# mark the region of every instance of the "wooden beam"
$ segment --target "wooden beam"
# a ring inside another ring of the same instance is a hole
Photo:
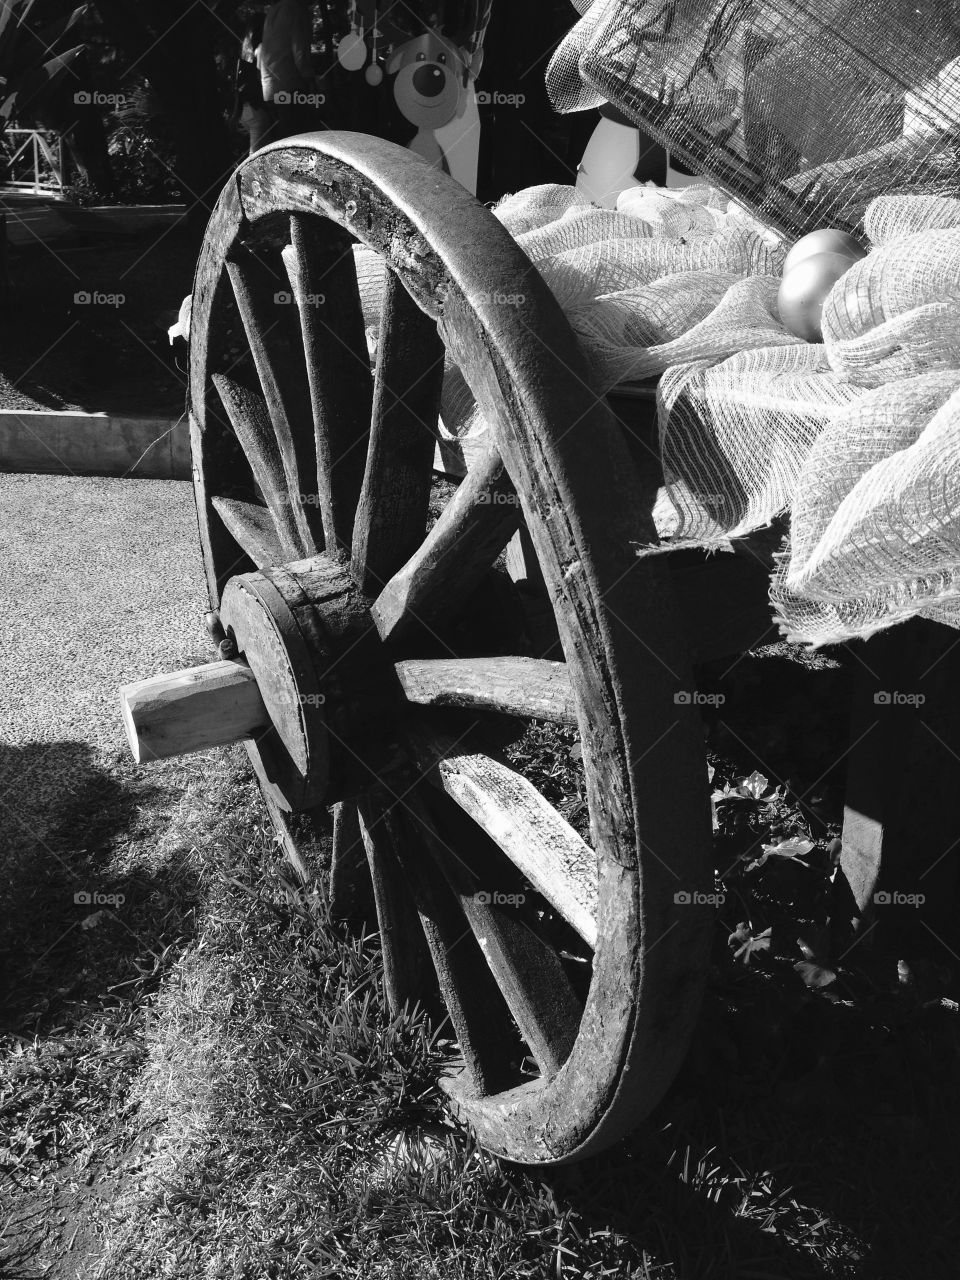
[[[143,763],[230,744],[255,736],[271,723],[253,673],[247,664],[235,661],[219,661],[173,673],[164,673],[120,688],[120,698],[128,741],[135,760]]]
[[[548,901],[592,948],[597,946],[598,870],[596,854],[525,777],[489,756],[462,746],[438,729],[419,728],[410,730],[410,743],[414,758],[428,780],[449,795],[480,826]]]
[[[467,475],[414,555],[396,572],[377,597],[371,611],[382,639],[396,640],[420,625],[434,625],[440,617],[449,617],[477,586],[517,527],[520,517],[519,500],[496,450],[492,448]]]
[[[548,721],[572,725],[577,725],[576,704],[566,664],[525,657],[501,656],[486,658],[405,660],[394,665],[408,702],[420,705],[470,707],[498,711],[513,715],[537,717]]]

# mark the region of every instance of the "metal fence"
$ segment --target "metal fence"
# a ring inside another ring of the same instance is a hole
[[[62,137],[54,132],[27,128],[7,128],[0,136],[0,172],[3,186],[37,194],[63,194],[65,183],[64,147]]]

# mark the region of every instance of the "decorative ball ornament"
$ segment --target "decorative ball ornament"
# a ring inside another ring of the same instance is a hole
[[[380,41],[382,37],[382,33],[378,26],[378,13],[374,8],[370,45],[370,62],[364,73],[366,83],[374,88],[383,81],[383,71],[379,64]]]
[[[342,67],[348,71],[357,71],[363,68],[367,57],[367,46],[360,32],[352,30],[341,38],[337,48],[337,57]]]
[[[834,284],[856,263],[854,259],[841,253],[821,252],[800,260],[785,273],[778,294],[778,306],[781,321],[788,330],[796,336],[809,342],[818,343],[822,341],[821,321],[823,305]]]
[[[796,242],[787,254],[783,269],[784,277],[797,264],[806,258],[824,253],[832,253],[844,255],[855,261],[867,256],[865,251],[853,236],[839,229],[823,228],[805,235]]]

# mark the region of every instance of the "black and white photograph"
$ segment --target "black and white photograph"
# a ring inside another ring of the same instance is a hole
[[[0,1280],[957,1280],[960,1250],[960,0],[0,0]]]

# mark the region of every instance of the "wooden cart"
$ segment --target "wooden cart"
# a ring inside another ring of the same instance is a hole
[[[404,150],[364,135],[323,133],[280,142],[246,160],[220,196],[195,275],[191,340],[190,404],[196,498],[210,601],[223,661],[126,689],[127,730],[142,760],[244,739],[288,853],[307,862],[333,816],[332,906],[342,916],[361,912],[370,868],[390,1002],[446,1006],[462,1059],[442,1082],[456,1113],[490,1150],[524,1163],[571,1161],[612,1144],[655,1106],[679,1068],[698,1012],[712,928],[711,828],[703,732],[694,698],[693,660],[748,647],[769,635],[764,567],[728,556],[730,579],[691,556],[672,565],[635,553],[656,538],[650,511],[658,477],[650,424],[594,395],[574,333],[541,278],[495,217],[458,185]],[[578,727],[589,808],[589,843],[496,750],[521,717]],[[430,524],[435,432],[446,351],[462,371],[487,420],[492,440]],[[374,371],[370,367],[351,244],[369,245],[389,267]],[[522,526],[527,587],[511,594],[490,571]],[[704,629],[706,591],[728,602],[721,624]],[[860,885],[865,896],[874,885],[879,845]]]

